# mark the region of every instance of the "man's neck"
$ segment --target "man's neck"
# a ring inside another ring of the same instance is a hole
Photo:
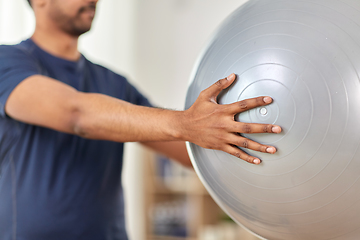
[[[53,29],[42,29],[37,26],[33,35],[31,38],[39,47],[51,54],[60,58],[72,61],[77,61],[81,55],[77,49],[78,45],[78,37],[71,36],[63,32],[56,31]]]

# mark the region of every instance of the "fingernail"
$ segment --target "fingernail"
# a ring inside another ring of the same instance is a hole
[[[261,160],[260,162],[260,159],[254,159],[253,162],[255,164],[260,164]]]
[[[234,80],[235,74],[231,73],[233,74],[231,74],[225,79],[230,80],[228,81]]]
[[[276,148],[272,147],[268,147],[266,150],[266,152],[271,153],[275,153],[276,152]]]
[[[272,102],[272,98],[270,97],[264,97],[263,101],[266,103],[271,103]]]
[[[279,126],[275,126],[272,128],[272,132],[275,133],[280,133],[281,132],[281,128]]]

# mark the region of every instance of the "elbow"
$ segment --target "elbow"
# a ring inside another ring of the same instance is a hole
[[[90,132],[86,126],[87,125],[82,122],[84,121],[75,121],[73,125],[72,126],[72,132],[73,134],[83,138],[87,138],[89,139],[91,135]]]
[[[83,110],[83,107],[81,107],[81,104],[77,104],[72,107],[70,117],[70,132],[73,134],[83,138],[87,138],[90,139],[91,137],[91,128],[90,126],[91,124],[89,120],[89,117],[86,116],[86,111]],[[78,103],[82,101],[74,101],[74,102]]]
[[[72,115],[71,119],[72,119],[71,129],[74,134],[80,137],[88,139],[107,140],[112,140],[109,135],[109,132],[105,125],[106,117],[102,116],[107,114],[103,112],[105,111],[101,111],[102,105],[101,98],[102,94],[84,93],[78,93],[76,99],[75,104],[72,109]]]
[[[94,129],[96,128],[91,120],[92,118],[88,116],[87,115],[86,113],[79,111],[78,111],[73,114],[73,120],[71,125],[71,129],[73,134],[83,138],[90,139],[95,139],[95,133]]]

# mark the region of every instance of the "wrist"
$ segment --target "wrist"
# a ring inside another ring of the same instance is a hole
[[[174,118],[170,120],[171,122],[172,136],[174,139],[175,140],[184,141],[188,141],[189,140],[187,136],[187,129],[189,125],[188,120],[187,112],[185,111],[174,111],[173,117]]]

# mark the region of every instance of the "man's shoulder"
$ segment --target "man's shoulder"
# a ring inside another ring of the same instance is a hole
[[[0,55],[4,56],[5,55],[19,56],[23,57],[25,56],[29,56],[30,52],[30,50],[27,46],[25,41],[22,42],[17,44],[11,45],[5,45],[7,44],[0,45]]]
[[[0,53],[7,53],[16,52],[20,50],[20,49],[17,48],[16,45],[6,45],[2,44],[4,45],[0,45]]]

